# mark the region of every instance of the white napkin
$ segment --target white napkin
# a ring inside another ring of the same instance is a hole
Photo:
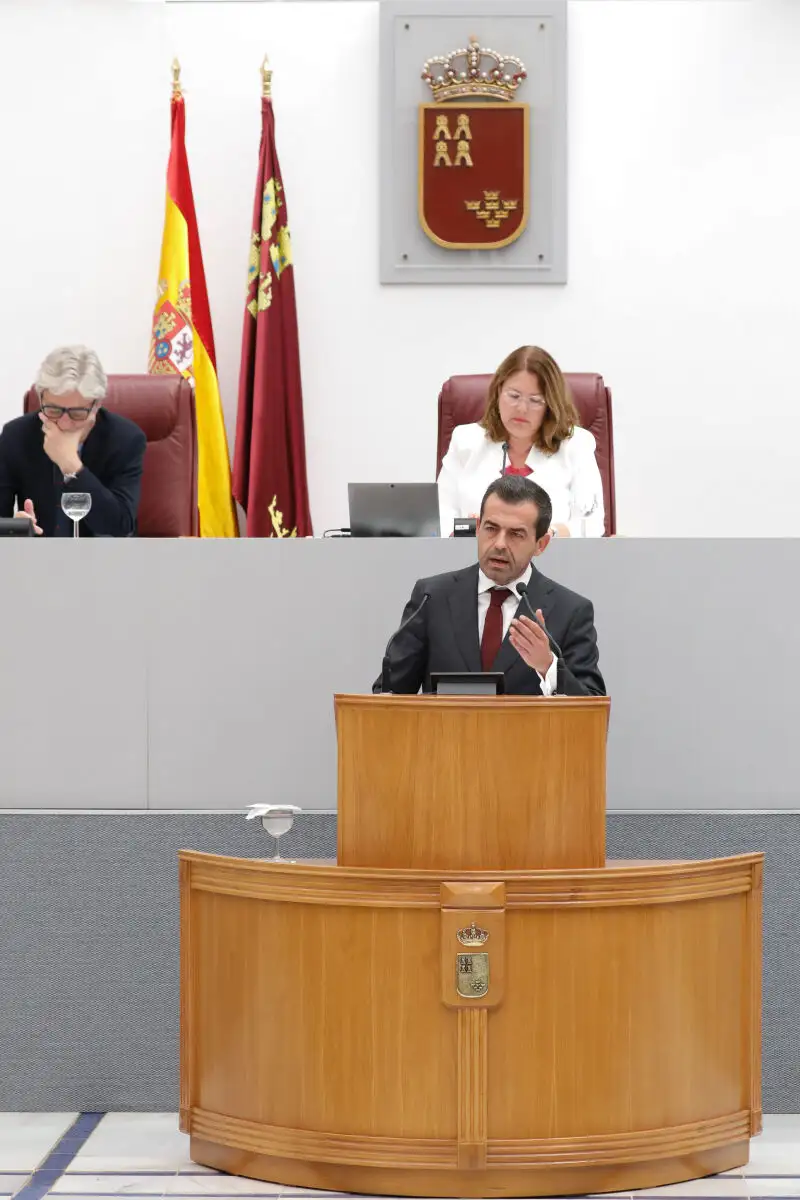
[[[302,812],[302,808],[291,805],[282,805],[254,804],[248,806],[248,811],[246,817],[247,820],[265,816],[276,815],[289,815],[296,816]]]

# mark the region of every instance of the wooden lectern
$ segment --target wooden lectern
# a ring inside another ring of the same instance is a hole
[[[740,1167],[748,1160],[749,1138],[760,1130],[760,991],[762,864],[760,853],[703,862],[604,862],[606,698],[336,697],[339,762],[338,864],[269,862],[181,852],[181,1122],[196,1162],[236,1174],[329,1191],[436,1197],[553,1196],[650,1187]]]
[[[338,861],[340,865],[445,870],[524,870],[570,867],[602,867],[605,862],[605,758],[609,703],[608,698],[451,697],[374,695],[337,697],[338,771]]]

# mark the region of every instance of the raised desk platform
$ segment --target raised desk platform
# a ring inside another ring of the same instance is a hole
[[[181,1122],[196,1162],[237,1174],[326,1190],[435,1197],[548,1196],[648,1187],[728,1170],[747,1163],[750,1136],[760,1130],[760,975],[761,855],[700,862],[612,864],[600,870],[448,873],[256,862],[188,852],[181,854],[182,950]],[[485,1001],[459,999],[455,985],[456,931],[474,920],[490,930],[492,985]],[[464,897],[481,882],[491,887],[488,900]]]

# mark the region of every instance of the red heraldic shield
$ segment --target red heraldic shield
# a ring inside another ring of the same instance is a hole
[[[513,243],[526,228],[529,210],[529,108],[527,104],[451,102],[419,106],[419,219],[426,234],[436,243],[450,249],[494,249]]]

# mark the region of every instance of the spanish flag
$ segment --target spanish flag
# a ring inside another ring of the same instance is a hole
[[[181,374],[194,388],[198,438],[198,495],[200,531],[202,537],[235,537],[239,533],[231,489],[230,462],[217,376],[214,341],[185,142],[185,103],[180,89],[178,64],[173,62],[173,91],[171,103],[171,145],[167,174],[166,210],[149,360],[150,374]]]

